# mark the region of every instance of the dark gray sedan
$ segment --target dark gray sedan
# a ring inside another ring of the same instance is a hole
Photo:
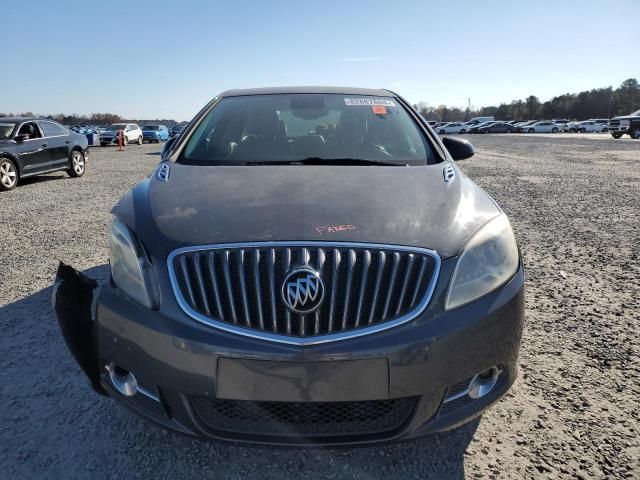
[[[0,118],[0,190],[10,190],[16,187],[21,179],[40,174],[63,170],[73,177],[79,177],[84,174],[88,152],[88,142],[85,136],[72,131],[52,120],[28,118]]]
[[[351,88],[296,87],[229,91],[217,96],[195,117],[183,133],[167,142],[159,167],[115,205],[110,244],[110,277],[94,299],[94,281],[61,264],[54,294],[56,312],[69,347],[98,392],[109,395],[146,418],[183,433],[207,439],[294,445],[353,445],[407,439],[455,427],[474,418],[503,396],[515,380],[524,315],[524,274],[520,254],[509,220],[493,199],[462,173],[455,162],[473,156],[472,144],[460,138],[438,136],[404,99],[389,91]]]
[[[512,124],[505,122],[494,122],[488,125],[481,126],[477,129],[478,133],[511,133],[515,132],[515,128]]]

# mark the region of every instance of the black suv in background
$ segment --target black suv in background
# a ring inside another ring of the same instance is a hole
[[[31,176],[56,171],[65,170],[72,177],[79,177],[84,174],[86,161],[88,153],[88,141],[84,135],[78,134],[51,120],[27,118],[0,118],[0,190],[10,190],[16,187],[21,179]]]
[[[609,122],[608,129],[612,136],[617,139],[622,137],[624,134],[628,134],[632,139],[640,139],[640,110],[636,111],[627,116],[620,116],[612,118]]]

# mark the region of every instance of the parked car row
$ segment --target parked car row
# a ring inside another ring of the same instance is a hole
[[[115,123],[110,125],[98,126],[77,125],[65,127],[74,132],[87,136],[98,135],[96,142],[102,146],[106,146],[112,144],[118,144],[118,132],[122,130],[122,141],[124,145],[135,143],[140,145],[145,142],[156,143],[167,141],[171,137],[178,134],[184,129],[185,125],[176,125],[170,129],[164,125],[145,125],[141,127],[137,124],[133,123]]]
[[[437,134],[449,134],[454,133],[458,134],[475,133],[552,133],[565,132],[582,133],[607,132],[609,128],[609,119],[591,119],[583,121],[570,121],[566,119],[540,120],[534,120],[522,121],[512,120],[504,121],[488,120],[482,121],[477,118],[466,122],[428,122]]]

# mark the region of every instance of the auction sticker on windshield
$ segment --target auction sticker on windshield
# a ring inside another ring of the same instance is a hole
[[[395,103],[391,100],[384,99],[366,98],[344,98],[345,104],[349,106],[363,106],[361,105],[370,106],[379,106],[394,107]]]

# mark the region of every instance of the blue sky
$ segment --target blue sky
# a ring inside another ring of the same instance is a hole
[[[462,1],[329,1],[318,2],[242,1],[148,1],[102,2],[41,0],[4,2],[0,10],[1,37],[5,39],[0,86],[0,112],[73,113],[111,112],[132,118],[161,118],[190,119],[208,100],[224,89],[276,85],[336,85],[392,88],[412,102],[466,106],[468,96],[475,107],[536,95],[545,100],[557,94],[610,85],[617,86],[628,77],[640,78],[640,61],[632,48],[610,49],[615,38],[620,45],[640,45],[640,0],[608,2],[585,0],[536,0],[532,2],[482,0]]]

